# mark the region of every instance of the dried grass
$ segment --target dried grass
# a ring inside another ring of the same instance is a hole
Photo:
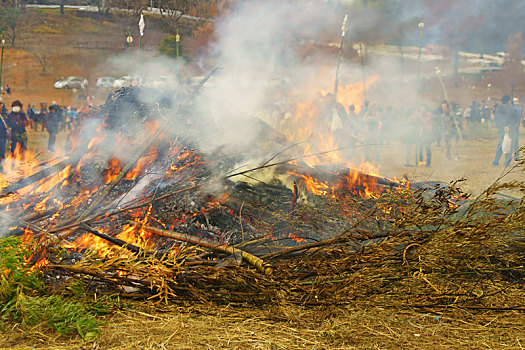
[[[437,313],[421,312],[406,308],[383,308],[368,304],[358,304],[346,307],[338,307],[329,311],[286,305],[274,306],[263,309],[227,306],[223,307],[199,305],[195,306],[170,306],[160,310],[157,306],[148,306],[142,303],[133,305],[138,309],[131,311],[119,312],[111,317],[96,343],[85,343],[78,339],[66,339],[28,331],[22,335],[15,330],[0,335],[0,339],[5,349],[45,348],[50,349],[250,349],[378,349],[390,348],[447,349],[498,348],[518,349],[525,344],[525,318],[522,313],[472,313],[464,310],[452,309]]]

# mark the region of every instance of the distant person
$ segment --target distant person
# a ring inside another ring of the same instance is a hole
[[[446,159],[448,160],[452,159],[452,154],[455,160],[459,160],[458,147],[459,135],[458,130],[459,126],[456,119],[454,115],[454,111],[449,106],[448,102],[444,101],[441,107],[442,114],[441,115],[441,122],[443,126],[443,131],[446,150]]]
[[[5,117],[3,118],[7,118],[8,112],[7,114],[7,109],[6,109],[4,100],[0,97],[0,114],[1,114]]]
[[[512,123],[513,107],[509,103],[511,99],[509,95],[504,95],[501,100],[502,104],[497,106],[497,108],[494,114],[494,120],[496,127],[498,130],[498,142],[496,151],[494,159],[492,163],[495,167],[499,165],[499,161],[503,153],[502,146],[505,135],[508,132],[510,136],[510,128]],[[511,153],[505,153],[505,166],[509,165],[511,160]]]
[[[35,130],[36,130],[37,127],[36,122],[36,112],[32,104],[29,104],[27,109],[26,111],[28,119],[29,117],[31,128]]]
[[[348,116],[344,108],[336,99],[335,95],[331,93],[328,93],[325,98],[324,105],[325,111],[328,115],[326,116],[329,123],[332,134],[337,137],[338,140],[341,136],[341,133],[343,129],[343,125],[347,122]]]
[[[47,108],[45,104],[41,103],[40,111],[38,115],[38,120],[41,124],[41,131],[44,131],[47,117]]]
[[[72,125],[74,118],[73,119],[74,114],[72,109],[71,106],[68,106],[64,116],[65,122],[65,129],[70,130],[72,130]]]
[[[9,129],[9,128],[7,120],[7,114],[4,106],[4,102],[2,98],[0,96],[0,163],[1,161],[0,169],[3,173],[3,163],[5,158],[5,154],[7,143],[7,137]]]
[[[77,108],[72,108],[71,110],[71,114],[72,128],[73,130],[77,129],[79,125],[78,110]]]
[[[11,94],[11,89],[9,85],[7,83],[6,85],[6,89],[5,89],[7,94],[9,94],[7,95]]]
[[[22,109],[23,105],[20,101],[17,100],[12,103],[12,112],[8,116],[8,123],[11,129],[11,152],[13,156],[15,151],[18,145],[22,155],[27,149],[27,135],[26,128],[29,124],[29,121],[26,115]]]
[[[482,113],[481,111],[482,117],[481,122],[484,123],[488,122],[487,123],[491,121],[491,110],[485,100],[483,100],[482,103],[481,107],[482,109]]]
[[[47,130],[49,134],[48,146],[48,150],[52,152],[54,151],[55,143],[57,134],[59,130],[60,124],[60,113],[57,105],[55,103],[49,107],[49,113],[47,114],[46,125]]]
[[[479,123],[481,120],[481,109],[480,105],[477,101],[473,101],[470,107],[470,115],[464,117],[468,118],[469,122],[474,123]]]

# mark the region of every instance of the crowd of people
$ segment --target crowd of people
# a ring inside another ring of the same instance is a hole
[[[16,150],[23,153],[27,150],[27,145],[28,137],[27,128],[31,128],[34,130],[48,131],[49,136],[47,149],[52,152],[55,150],[56,135],[61,131],[73,130],[77,128],[83,116],[82,111],[70,106],[59,106],[54,100],[49,107],[42,103],[39,109],[30,103],[25,111],[22,103],[18,100],[13,101],[10,106],[6,106],[4,100],[0,96],[0,160],[5,159],[8,144],[10,143],[10,151],[13,156]]]
[[[381,147],[403,143],[405,155],[405,166],[432,166],[432,149],[437,147],[443,150],[444,156],[449,160],[459,160],[458,144],[467,129],[477,124],[496,128],[498,133],[498,141],[492,165],[498,166],[501,158],[504,154],[504,165],[508,166],[513,159],[518,159],[520,125],[525,126],[524,114],[517,98],[506,95],[501,98],[501,103],[473,102],[467,108],[462,108],[457,104],[443,101],[439,107],[433,109],[422,103],[413,108],[385,107],[367,102],[362,106],[349,105],[347,109],[337,101],[334,95],[330,93],[324,96],[320,96],[317,102],[308,107],[309,112],[318,122],[316,133],[320,135],[330,133],[341,150],[346,151],[349,160],[356,156],[356,149],[361,149],[366,162],[381,163]],[[81,121],[89,117],[92,103],[87,99],[85,105],[79,109],[68,106],[59,106],[55,101],[48,107],[42,102],[39,109],[30,103],[24,113],[23,104],[18,100],[12,101],[10,110],[0,96],[0,160],[5,159],[8,143],[13,156],[17,149],[23,153],[27,148],[28,135],[26,128],[49,132],[48,150],[54,152],[57,134],[61,131],[71,131],[77,129]],[[287,130],[296,130],[298,119],[293,117],[288,108],[277,108],[273,114],[274,126],[282,131]]]
[[[357,149],[362,149],[362,155],[367,162],[381,163],[381,149],[393,144],[404,144],[405,166],[431,166],[433,148],[441,148],[447,160],[459,160],[459,142],[468,131],[479,130],[482,125],[488,129],[494,127],[498,130],[499,139],[493,165],[498,167],[501,156],[505,154],[505,166],[518,157],[520,124],[525,124],[518,98],[506,95],[497,103],[480,102],[474,101],[469,107],[463,108],[456,103],[444,101],[435,109],[421,102],[418,107],[406,108],[387,106],[365,102],[363,106],[350,105],[348,109],[337,101],[333,93],[321,97],[314,103],[319,124],[316,130],[321,134],[328,131],[336,138],[336,142],[343,150],[348,149],[350,154]],[[289,112],[283,112],[282,108],[273,119],[281,130],[292,129],[294,125],[286,125],[287,121],[297,122]]]

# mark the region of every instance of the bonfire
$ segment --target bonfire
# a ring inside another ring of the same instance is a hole
[[[497,184],[474,200],[460,190],[458,184],[414,183],[387,178],[346,161],[342,152],[294,144],[293,133],[285,136],[270,128],[268,137],[281,141],[283,149],[300,148],[303,154],[279,161],[276,154],[258,165],[240,168],[234,166],[243,161],[218,153],[212,155],[201,153],[188,138],[170,132],[170,114],[181,118],[199,90],[215,71],[211,72],[179,106],[163,105],[164,94],[154,103],[144,104],[135,99],[141,88],[125,88],[115,93],[92,119],[98,121],[95,135],[88,140],[72,135],[70,153],[37,165],[29,155],[8,161],[1,198],[2,216],[11,235],[20,236],[32,250],[27,262],[33,270],[43,271],[45,280],[52,290],[62,291],[80,280],[86,293],[134,298],[150,298],[159,302],[185,302],[246,303],[260,306],[284,302],[303,306],[328,308],[349,303],[372,302],[388,307],[401,305],[434,310],[453,307],[472,309],[521,309],[521,302],[509,302],[503,294],[521,301],[517,283],[523,276],[522,224],[524,212],[520,201],[495,199]],[[257,172],[272,169],[272,178],[268,181],[257,180]],[[338,145],[328,132],[322,145]],[[299,112],[294,116],[307,128],[311,127]],[[181,133],[194,135],[193,126]],[[298,110],[305,111],[305,104],[299,104]]]

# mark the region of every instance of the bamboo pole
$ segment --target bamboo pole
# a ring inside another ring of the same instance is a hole
[[[222,244],[205,239],[196,237],[186,234],[162,229],[150,226],[134,221],[130,220],[129,223],[140,226],[147,231],[162,236],[171,238],[182,241],[187,242],[210,249],[230,255],[240,254],[245,261],[262,273],[269,275],[273,273],[273,267],[265,262],[261,259],[247,252],[234,247]]]

